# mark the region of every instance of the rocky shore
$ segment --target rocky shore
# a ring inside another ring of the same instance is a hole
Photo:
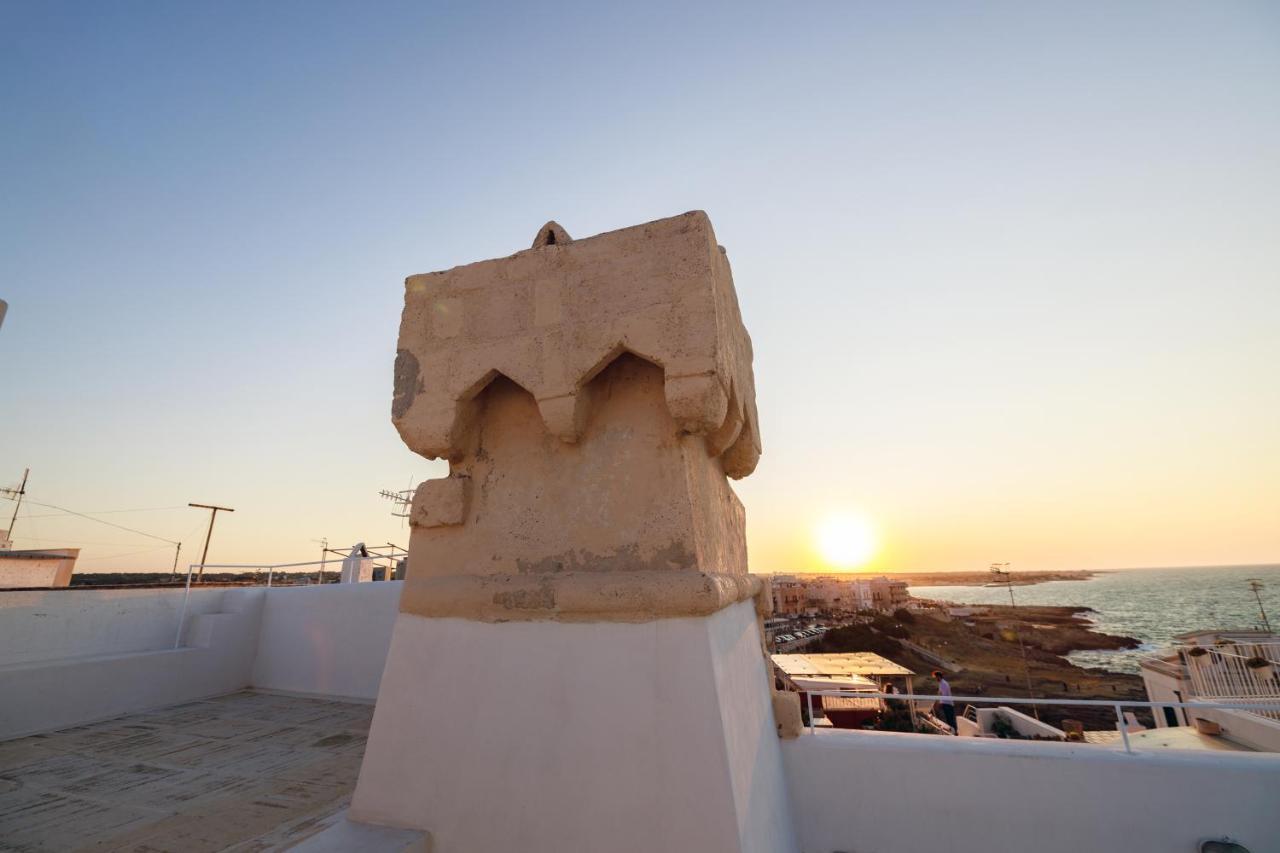
[[[1139,676],[1074,665],[1064,656],[1074,651],[1138,648],[1138,639],[1098,632],[1087,618],[1090,608],[1062,606],[1002,606],[970,606],[954,612],[971,614],[963,617],[951,617],[945,608],[925,612],[912,623],[913,633],[919,644],[955,661],[962,668],[950,680],[957,695],[972,690],[978,695],[1027,696],[1027,668],[1036,698],[1145,700],[1145,689]],[[1090,728],[1113,728],[1114,714],[1110,709],[1043,706],[1040,710],[1041,718],[1054,724],[1064,718],[1080,719]],[[1026,650],[1027,667],[1023,662],[1019,641]]]
[[[917,672],[916,692],[931,693],[937,686],[927,675],[935,669],[945,669],[955,695],[1028,697],[1028,669],[1034,698],[1145,700],[1145,690],[1139,676],[1074,665],[1064,656],[1073,651],[1136,648],[1137,639],[1096,632],[1087,617],[1090,608],[1035,606],[948,606],[939,602],[937,607],[913,613],[899,611],[892,616],[877,616],[870,624],[849,626],[829,632],[815,651],[874,651]],[[1056,726],[1065,718],[1083,721],[1088,729],[1114,729],[1114,713],[1111,709],[1045,705],[1039,707],[1040,718]],[[934,656],[953,664],[940,667]],[[1025,667],[1021,648],[1027,652]]]

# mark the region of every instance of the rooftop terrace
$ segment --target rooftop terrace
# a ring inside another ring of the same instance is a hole
[[[287,848],[325,827],[328,819],[346,807],[356,782],[374,706],[370,704],[321,700],[246,690],[216,698],[0,743],[0,850],[25,852],[91,849],[98,851],[254,851]]]

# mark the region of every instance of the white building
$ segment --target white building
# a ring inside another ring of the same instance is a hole
[[[1280,681],[1275,677],[1280,668],[1280,641],[1273,632],[1258,631],[1207,630],[1179,635],[1177,646],[1163,653],[1146,658],[1141,663],[1141,673],[1150,702],[1169,703],[1153,711],[1158,728],[1194,726],[1211,731],[1229,741],[1255,749],[1280,752],[1280,712],[1270,706],[1258,710],[1177,708],[1184,703],[1238,703],[1244,705],[1280,702]]]

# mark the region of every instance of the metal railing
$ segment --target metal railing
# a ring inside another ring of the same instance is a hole
[[[1280,699],[1280,683],[1275,676],[1280,670],[1280,642],[1237,642],[1212,646],[1189,646],[1178,649],[1181,658],[1185,660],[1193,694],[1197,697],[1238,701],[1256,706],[1259,700]],[[1280,720],[1280,712],[1268,710],[1255,710],[1257,714],[1275,720]],[[1269,662],[1265,668],[1249,667],[1249,661],[1258,658]],[[1204,649],[1203,653],[1197,656],[1190,653],[1194,649]]]
[[[1280,713],[1280,699],[1243,702],[1159,702],[1128,700],[1034,699],[1011,697],[983,697],[868,692],[867,691],[805,691],[810,734],[816,734],[813,701],[814,696],[874,698],[882,700],[897,700],[914,703],[920,701],[932,703],[942,701],[992,704],[997,705],[1057,705],[1079,707],[1100,707],[1113,709],[1125,754],[1133,754],[1124,713],[1125,708],[1157,709],[1169,707],[1193,710],[1234,710],[1258,713],[1260,709]]]
[[[191,564],[188,569],[180,618],[175,635],[173,649],[180,649],[186,619],[192,586],[193,576],[196,570],[211,569],[225,569],[229,570],[267,572],[264,586],[268,589],[272,588],[276,572],[280,570],[318,567],[323,572],[330,566],[337,566],[339,572],[342,560],[338,559],[327,559],[292,563],[258,564]]]

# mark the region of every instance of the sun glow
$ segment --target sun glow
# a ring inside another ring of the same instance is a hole
[[[869,521],[864,516],[848,513],[829,515],[820,521],[815,530],[815,541],[819,555],[833,568],[847,570],[859,568],[866,564],[875,554],[877,547],[876,535]]]

